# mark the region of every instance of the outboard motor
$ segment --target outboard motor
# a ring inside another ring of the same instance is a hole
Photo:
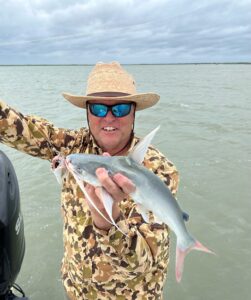
[[[21,267],[25,251],[24,227],[22,215],[20,209],[20,198],[17,178],[13,167],[7,156],[0,150],[0,300],[15,300],[19,299],[28,300],[25,296],[21,288],[14,284]],[[13,288],[16,288],[22,295],[22,297],[18,297],[13,294]]]

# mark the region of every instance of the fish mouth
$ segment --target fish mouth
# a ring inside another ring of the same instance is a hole
[[[51,162],[51,169],[54,170],[58,169],[59,168],[63,168],[65,167],[64,163],[65,165],[65,159],[60,155],[58,155],[54,157]]]

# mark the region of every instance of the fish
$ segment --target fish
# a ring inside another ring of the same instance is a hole
[[[113,200],[109,193],[102,187],[96,175],[97,168],[105,168],[111,177],[117,173],[122,174],[131,180],[135,186],[135,191],[129,195],[134,201],[145,222],[149,222],[148,214],[150,210],[154,214],[156,223],[165,223],[175,234],[177,239],[176,248],[176,278],[177,282],[181,282],[184,265],[184,260],[187,254],[192,250],[197,250],[213,254],[216,254],[202,244],[189,233],[184,222],[188,219],[188,215],[182,210],[177,201],[171,192],[161,179],[151,171],[144,167],[142,163],[148,148],[154,136],[159,128],[159,126],[151,132],[139,142],[128,156],[103,156],[91,154],[70,154],[63,159],[61,156],[59,166],[61,169],[66,168],[73,175],[87,199],[99,212],[106,221],[117,227],[122,233],[126,235],[118,226],[112,218],[112,212]],[[100,187],[102,192],[101,194],[104,205],[110,220],[100,212],[86,191],[84,185],[84,181],[96,187]]]

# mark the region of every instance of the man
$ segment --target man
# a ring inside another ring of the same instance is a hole
[[[104,220],[95,210],[88,206],[81,191],[73,177],[69,173],[62,183],[62,210],[64,222],[64,255],[61,269],[63,282],[68,298],[72,300],[95,299],[162,299],[163,284],[166,277],[169,258],[169,231],[167,226],[155,223],[154,215],[150,215],[150,224],[145,223],[132,199],[127,195],[135,189],[133,182],[121,174],[116,174],[111,178],[105,169],[99,168],[96,173],[102,185],[111,195],[114,200],[113,217],[119,227],[129,235],[124,236],[117,228]],[[116,62],[106,64],[98,63],[90,73],[87,84],[87,91],[85,96],[75,96],[67,93],[63,94],[66,99],[76,106],[86,109],[89,128],[83,128],[76,130],[57,128],[49,122],[41,118],[32,116],[23,116],[0,100],[0,141],[23,152],[51,161],[60,152],[63,156],[72,153],[91,153],[99,155],[127,155],[139,140],[134,135],[134,127],[135,111],[145,109],[156,104],[159,99],[159,95],[152,93],[138,94],[132,77]],[[178,179],[177,169],[156,149],[150,146],[144,160],[144,165],[162,179],[174,195],[177,191]],[[101,211],[106,213],[99,194],[99,189],[87,184],[86,189]]]

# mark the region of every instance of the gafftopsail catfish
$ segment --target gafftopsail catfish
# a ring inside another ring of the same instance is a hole
[[[136,145],[132,152],[127,156],[102,156],[90,154],[71,154],[63,158],[54,158],[59,164],[54,171],[57,178],[61,176],[61,172],[67,170],[73,175],[87,199],[106,220],[115,226],[120,230],[112,217],[112,213],[113,199],[109,194],[101,185],[97,178],[96,173],[97,168],[104,168],[112,175],[120,173],[129,178],[136,185],[136,190],[130,195],[137,205],[145,221],[148,222],[147,216],[146,212],[151,211],[159,222],[168,225],[176,235],[177,239],[176,254],[176,280],[180,282],[182,275],[185,256],[192,250],[198,250],[209,253],[214,253],[204,246],[191,235],[187,231],[184,220],[184,214],[171,192],[159,177],[142,165],[143,160],[151,141],[159,127],[150,133]],[[98,209],[86,191],[84,185],[84,181],[96,187],[100,187],[102,192],[101,194],[104,205],[110,220],[101,213]]]

